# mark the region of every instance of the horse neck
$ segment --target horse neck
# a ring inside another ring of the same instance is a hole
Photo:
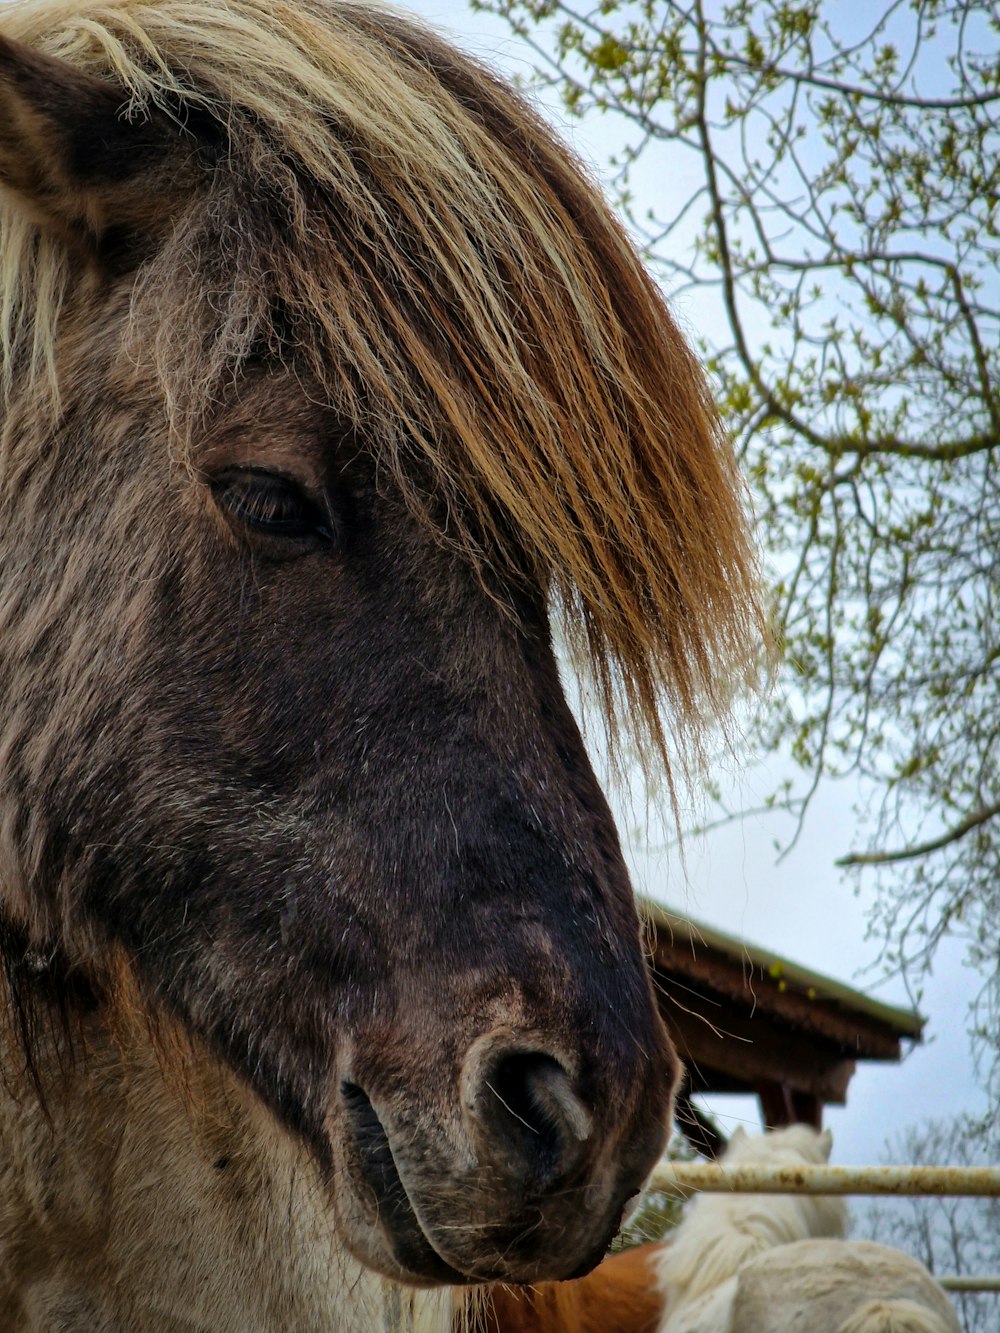
[[[78,1045],[71,1066],[51,1031],[34,1042],[33,1052],[45,1107],[27,1075],[8,1072],[0,1094],[0,1327],[24,1329],[85,1328],[105,1333],[126,1328],[136,1333],[218,1331],[341,1330],[345,1333],[428,1333],[449,1329],[450,1293],[409,1293],[365,1270],[337,1243],[327,1191],[311,1163],[242,1086],[206,1059],[167,1063],[137,1026],[123,1033],[98,1004],[92,1013],[71,1015]],[[15,1053],[17,1037],[8,1011],[0,1018],[2,1051]]]

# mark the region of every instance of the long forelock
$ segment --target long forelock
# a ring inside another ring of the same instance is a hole
[[[130,355],[147,358],[162,387],[173,432],[183,445],[246,361],[264,353],[302,366],[429,523],[448,514],[448,537],[481,567],[515,535],[536,581],[550,590],[580,660],[590,671],[611,727],[666,755],[666,731],[695,742],[702,720],[723,715],[763,636],[754,560],[736,468],[702,374],[657,290],[596,188],[528,106],[488,72],[409,20],[346,0],[29,1],[4,10],[4,31],[125,86],[133,113],[194,103],[225,125],[230,148],[202,199],[178,205],[178,226],[135,285]],[[5,205],[0,210],[0,324],[8,365],[28,363],[39,380],[53,380],[57,320],[71,274],[62,247]]]

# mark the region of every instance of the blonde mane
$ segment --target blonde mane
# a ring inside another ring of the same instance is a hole
[[[630,243],[596,189],[529,107],[491,74],[410,20],[342,0],[164,0],[27,0],[0,13],[2,32],[122,86],[130,117],[195,108],[223,126],[226,144],[201,198],[178,201],[176,226],[137,280],[131,299],[129,356],[156,375],[179,452],[243,365],[264,355],[301,367],[416,510],[488,576],[512,551],[552,599],[595,682],[611,729],[667,755],[697,754],[700,724],[724,712],[764,637],[754,559],[736,466],[703,375]],[[0,203],[0,332],[6,390],[33,382],[54,398],[60,313],[73,288],[64,245]]]

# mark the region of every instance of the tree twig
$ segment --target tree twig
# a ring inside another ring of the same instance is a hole
[[[958,824],[935,839],[891,852],[853,853],[838,859],[834,864],[839,867],[885,864],[922,857],[960,839],[975,828],[1000,814],[1000,801],[990,806],[980,808]]]

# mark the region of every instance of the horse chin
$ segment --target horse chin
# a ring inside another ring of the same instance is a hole
[[[364,1266],[394,1281],[416,1287],[455,1286],[472,1284],[480,1280],[453,1269],[436,1253],[413,1214],[411,1226],[401,1227],[397,1218],[393,1231],[382,1221],[372,1222],[361,1215],[365,1208],[356,1201],[346,1203],[347,1216],[343,1239],[348,1248]],[[346,1202],[338,1199],[338,1206]]]

